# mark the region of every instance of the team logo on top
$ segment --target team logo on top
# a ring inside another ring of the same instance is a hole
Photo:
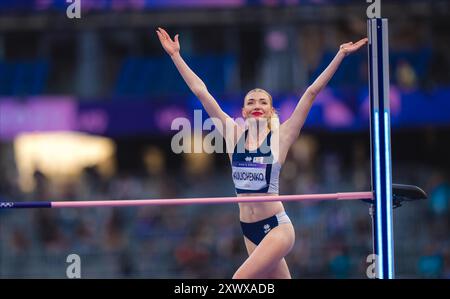
[[[264,233],[267,234],[271,229],[270,225],[269,224],[265,224],[263,228],[264,228]]]
[[[250,157],[246,157],[245,160],[247,162],[249,162],[253,159]]]
[[[264,157],[254,157],[253,159],[253,163],[258,163],[263,164],[264,162]]]

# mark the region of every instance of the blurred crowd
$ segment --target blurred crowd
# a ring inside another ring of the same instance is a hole
[[[176,106],[188,96],[198,105],[162,48],[154,32],[155,19],[173,35],[179,33],[183,57],[225,107],[228,99],[242,99],[236,96],[258,86],[275,94],[299,93],[313,81],[328,64],[342,43],[366,37],[365,3],[361,3],[360,15],[355,18],[341,10],[322,9],[317,16],[305,16],[304,6],[288,9],[228,11],[223,15],[215,11],[220,18],[212,21],[206,9],[201,15],[193,11],[149,15],[148,19],[139,14],[87,15],[79,20],[59,19],[52,14],[26,19],[11,17],[0,34],[0,99],[24,104],[30,96],[62,96],[86,104],[142,101],[160,102]],[[239,223],[238,206],[233,204],[166,207],[0,210],[0,278],[45,277],[66,278],[67,256],[74,253],[81,257],[81,275],[85,278],[230,278],[247,256]],[[174,155],[168,148],[171,139],[166,135],[148,136],[135,132],[126,137],[119,127],[112,139],[118,146],[117,169],[107,176],[94,165],[70,180],[56,181],[35,165],[27,165],[34,170],[32,190],[25,190],[20,184],[18,164],[13,148],[14,140],[0,140],[0,201],[97,200],[234,196],[230,167],[226,155]],[[426,126],[412,119],[415,129],[392,136],[393,182],[421,186],[430,195],[427,201],[408,202],[394,211],[395,259],[397,278],[450,278],[450,190],[448,120],[441,128]],[[360,201],[345,202],[305,202],[284,204],[296,230],[296,243],[287,259],[293,278],[367,278],[368,257],[372,252],[372,229],[368,203]],[[390,19],[390,80],[404,94],[418,92],[434,110],[429,91],[450,86],[450,50],[448,6],[433,6],[434,1],[425,1],[423,17],[417,7],[400,2],[407,14]],[[301,194],[371,190],[368,137],[358,132],[331,132],[326,134],[317,129],[303,134],[293,147],[281,173],[280,194]],[[361,113],[358,101],[362,89],[367,90],[367,52],[361,52],[346,58],[329,85],[355,114]],[[152,145],[154,151],[146,159],[139,150],[122,148],[128,144]],[[246,1],[250,3],[295,3],[300,1]],[[393,112],[398,112],[398,100],[394,96],[391,102]],[[250,11],[263,18],[244,19]],[[120,126],[141,120],[132,118],[114,126]],[[281,23],[276,17],[287,17]]]
[[[79,254],[82,264],[82,277],[106,278],[111,277],[180,278],[229,278],[247,256],[239,224],[238,207],[234,204],[215,205],[165,206],[126,208],[49,209],[0,211],[0,277],[65,277],[66,257],[72,253]],[[369,204],[361,201],[345,202],[316,202],[286,203],[285,207],[296,229],[296,246],[286,258],[294,278],[365,278],[369,263],[367,259],[372,250],[371,223]],[[14,178],[3,177],[0,196],[2,200],[98,200],[227,196],[234,196],[229,166],[224,163],[203,163],[204,167],[195,168],[191,158],[185,158],[178,168],[167,167],[164,163],[153,163],[147,172],[118,172],[110,178],[103,178],[94,167],[86,169],[78,180],[57,190],[50,180],[37,170],[34,176],[35,186],[33,193],[21,193]],[[450,186],[447,174],[423,164],[398,161],[394,165],[394,182],[418,185],[428,192],[429,197],[427,201],[405,203],[394,211],[395,257],[398,278],[450,278],[449,216]],[[283,167],[280,186],[282,194],[299,194],[370,190],[370,166],[364,145],[356,143],[351,153],[346,154],[334,149],[318,150],[315,138],[305,135],[293,147]]]
[[[34,32],[6,32],[0,36],[0,95],[17,96],[48,94],[68,94],[78,96],[84,101],[93,100],[121,100],[189,94],[188,90],[162,49],[152,27],[115,29],[81,30],[70,33],[53,29]],[[313,81],[328,64],[343,42],[359,40],[367,35],[365,19],[349,19],[345,21],[327,23],[315,22],[303,24],[243,24],[235,26],[212,25],[208,26],[166,26],[163,22],[157,26],[165,26],[171,35],[180,34],[181,52],[189,64],[205,82],[211,91],[218,96],[231,93],[240,93],[261,85],[274,93],[300,91]],[[392,19],[390,23],[390,61],[392,82],[403,90],[430,89],[449,85],[450,79],[447,71],[450,65],[448,34],[446,30],[448,23],[442,23],[442,19],[418,19],[413,22],[401,19]],[[356,88],[367,86],[367,54],[362,51],[348,57],[329,84],[333,87]]]

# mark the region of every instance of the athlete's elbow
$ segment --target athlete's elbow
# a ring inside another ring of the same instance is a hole
[[[192,91],[197,97],[207,92],[207,88],[205,84],[204,83],[200,83],[195,85],[191,88]]]
[[[312,85],[308,87],[305,93],[313,98],[315,98],[320,92],[320,88],[316,87]]]

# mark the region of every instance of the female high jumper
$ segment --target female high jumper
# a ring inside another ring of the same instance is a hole
[[[332,77],[345,57],[361,48],[367,41],[367,37],[355,43],[350,42],[342,44],[333,60],[315,81],[307,88],[290,117],[283,124],[274,125],[273,119],[278,119],[273,104],[273,98],[267,91],[257,88],[248,92],[244,98],[242,115],[245,120],[245,125],[234,120],[224,112],[211,94],[204,83],[189,67],[180,55],[180,46],[178,34],[172,39],[164,29],[158,28],[156,32],[163,48],[171,58],[176,67],[190,89],[200,101],[209,116],[222,124],[221,128],[227,128],[232,134],[221,132],[225,139],[227,147],[234,150],[229,153],[232,169],[232,174],[237,196],[273,196],[279,194],[279,180],[280,170],[285,160],[290,147],[298,137],[312,105],[319,92],[323,89]],[[295,234],[293,226],[284,209],[282,202],[270,202],[239,203],[241,228],[244,236],[244,240],[249,256],[233,275],[233,279],[253,279],[257,278],[286,279],[291,277],[285,258],[292,248],[295,240]],[[261,120],[266,121],[264,126],[259,125]]]

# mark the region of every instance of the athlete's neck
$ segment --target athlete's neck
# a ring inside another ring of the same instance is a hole
[[[248,144],[259,144],[263,142],[270,130],[268,129],[267,124],[266,122],[262,121],[250,121],[248,126],[248,130],[247,139]]]

